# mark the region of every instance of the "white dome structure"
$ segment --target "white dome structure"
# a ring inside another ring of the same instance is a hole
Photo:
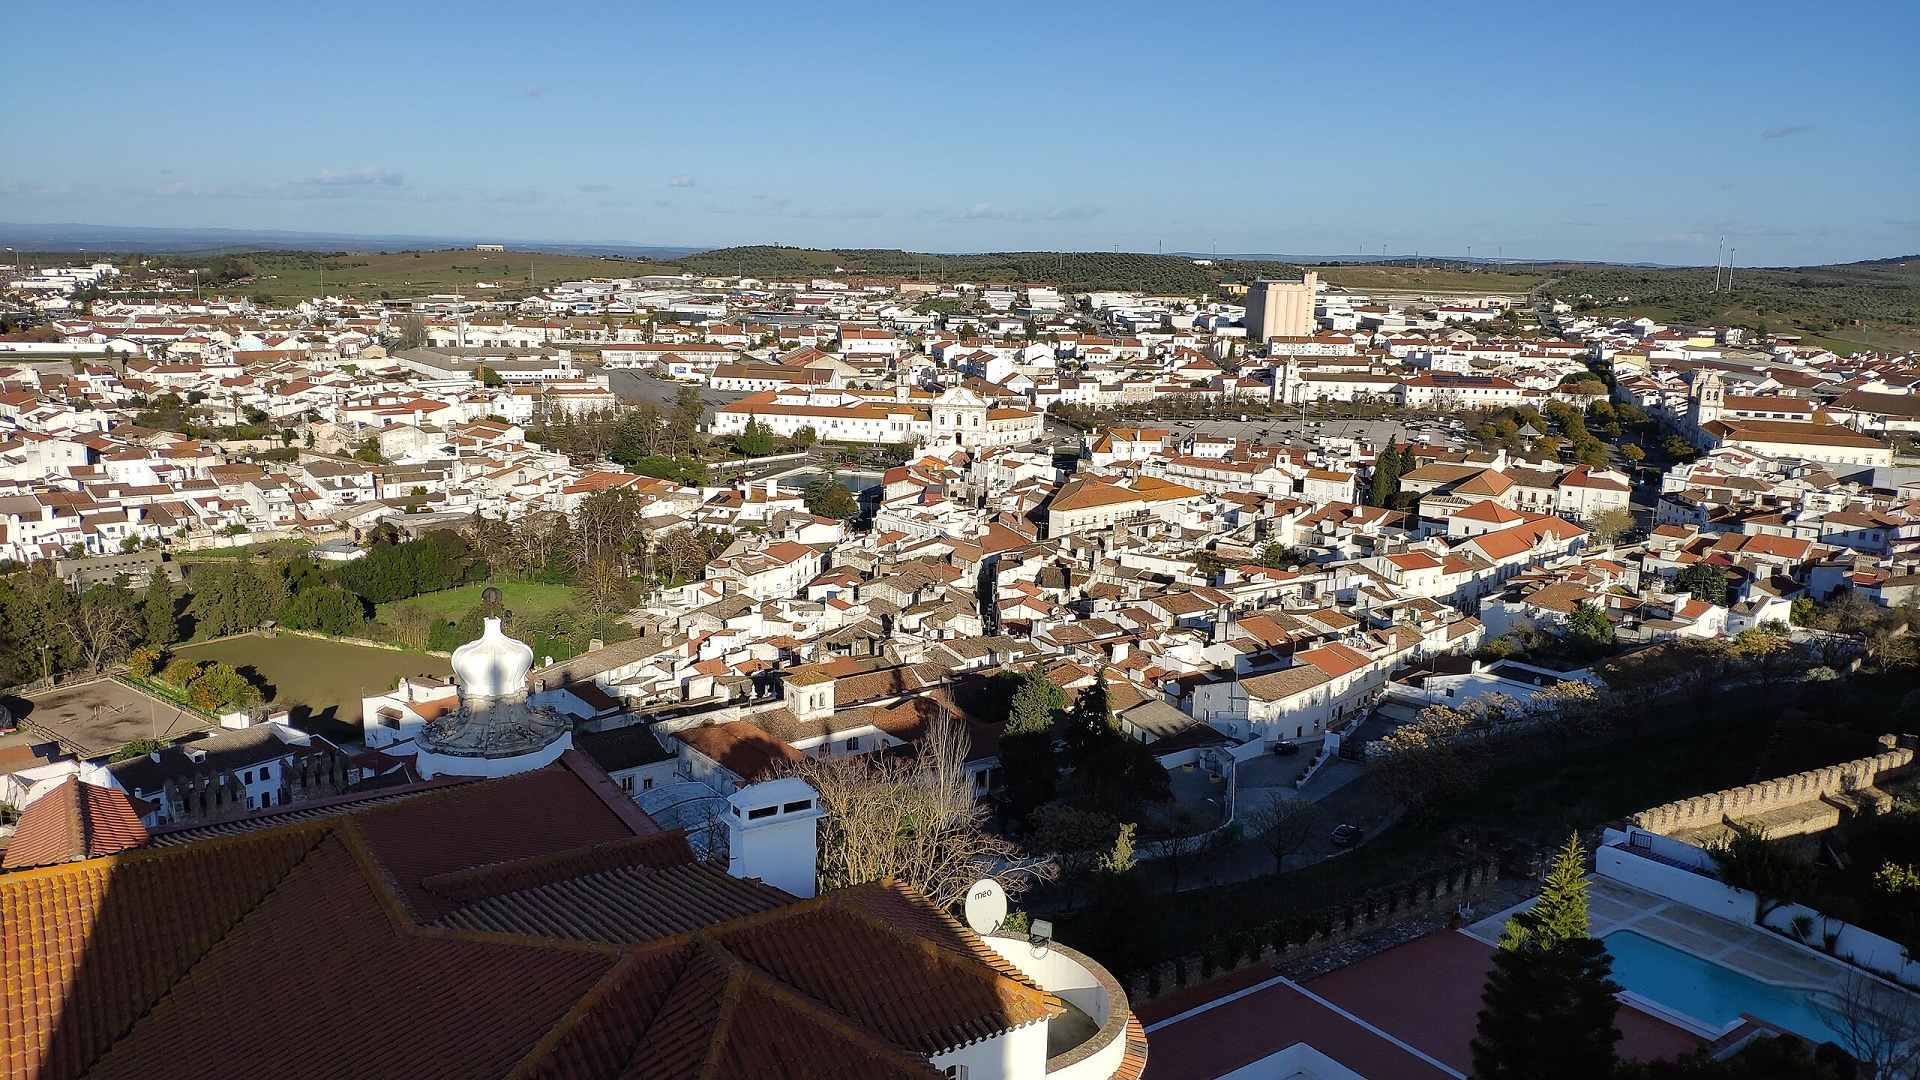
[[[527,644],[507,636],[502,629],[502,619],[485,618],[482,636],[455,649],[451,657],[451,664],[464,700],[475,703],[505,697],[525,691],[527,676],[534,663],[533,650]]]
[[[497,777],[525,771],[549,764],[572,746],[572,720],[552,708],[528,703],[527,679],[535,658],[529,645],[505,635],[500,618],[485,618],[481,637],[456,648],[451,659],[459,700],[458,707],[425,723],[416,739],[416,766],[424,779],[442,775]]]

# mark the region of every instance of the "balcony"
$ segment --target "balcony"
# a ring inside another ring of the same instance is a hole
[[[1067,1007],[1066,1012],[1047,1023],[1047,1080],[1108,1080],[1115,1077],[1138,1076],[1145,1063],[1146,1041],[1138,1023],[1132,1016],[1124,989],[1102,966],[1077,951],[1050,941],[1036,947],[1026,937],[994,934],[982,939],[1020,972],[1042,988],[1058,996]]]

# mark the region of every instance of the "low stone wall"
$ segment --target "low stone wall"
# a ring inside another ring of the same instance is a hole
[[[1498,878],[1498,868],[1493,862],[1477,862],[1433,873],[1396,885],[1375,890],[1357,899],[1302,916],[1282,918],[1261,927],[1216,940],[1206,950],[1134,972],[1122,979],[1129,999],[1136,1005],[1257,963],[1278,964],[1298,960],[1429,912],[1456,909],[1491,892]]]
[[[1694,830],[1713,830],[1727,821],[1775,815],[1776,819],[1792,818],[1791,810],[1875,785],[1883,775],[1907,768],[1915,758],[1912,747],[1898,745],[1894,736],[1882,736],[1883,754],[1685,799],[1646,810],[1628,819],[1637,827],[1665,837]]]

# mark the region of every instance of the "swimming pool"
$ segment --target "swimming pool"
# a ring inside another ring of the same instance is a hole
[[[1613,979],[1624,988],[1721,1031],[1746,1013],[1818,1042],[1842,1038],[1837,1019],[1815,1003],[1813,991],[1771,985],[1634,932],[1621,929],[1602,938],[1613,959]]]

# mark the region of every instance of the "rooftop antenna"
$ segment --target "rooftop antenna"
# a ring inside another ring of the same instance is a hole
[[[999,884],[992,878],[983,878],[970,886],[964,905],[965,921],[976,934],[986,935],[999,928],[1006,916],[1008,905],[1006,894]]]

